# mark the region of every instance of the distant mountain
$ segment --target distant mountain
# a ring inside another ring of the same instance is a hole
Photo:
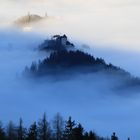
[[[30,14],[23,16],[17,19],[14,23],[16,25],[23,26],[33,23],[35,23],[47,18],[47,15],[46,15],[43,17],[40,16],[36,14]]]

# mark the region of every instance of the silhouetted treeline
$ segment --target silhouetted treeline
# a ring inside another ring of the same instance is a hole
[[[63,73],[68,71],[69,72],[88,72],[86,73],[91,72],[106,70],[111,71],[117,71],[124,74],[129,74],[119,68],[114,66],[111,64],[106,64],[104,60],[101,58],[95,58],[95,57],[83,52],[78,50],[76,51],[70,51],[64,50],[62,51],[52,52],[50,55],[50,56],[43,60],[38,62],[38,64],[35,62],[33,62],[30,68],[26,68],[26,72],[29,73],[37,75],[45,75],[54,73],[57,74],[63,74]]]
[[[48,120],[45,113],[42,118],[37,122],[33,122],[28,128],[24,126],[23,121],[20,117],[19,123],[20,124],[16,125],[11,121],[10,120],[9,124],[5,127],[4,128],[2,124],[0,124],[0,140],[118,140],[118,139],[114,132],[113,134],[110,138],[106,138],[98,136],[94,131],[91,131],[87,132],[80,123],[76,123],[70,116],[68,119],[69,120],[64,121],[63,117],[58,113],[57,113],[52,120],[53,121],[48,121]]]

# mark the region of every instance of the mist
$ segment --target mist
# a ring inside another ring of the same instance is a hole
[[[114,86],[117,82],[110,75],[110,79],[108,76],[101,73],[97,74],[80,75],[74,76],[71,78],[64,77],[60,80],[53,77],[53,78],[31,79],[25,78],[22,74],[26,66],[30,66],[32,62],[44,59],[46,56],[46,54],[38,51],[37,48],[41,42],[49,36],[41,35],[34,32],[23,32],[17,29],[9,29],[5,30],[3,29],[0,33],[3,36],[0,41],[0,61],[1,67],[0,71],[1,75],[0,86],[0,100],[1,104],[0,108],[1,120],[6,123],[10,120],[14,120],[17,124],[19,118],[23,116],[25,125],[27,125],[34,119],[38,119],[45,111],[50,119],[56,112],[60,112],[66,119],[70,115],[77,120],[85,125],[87,130],[92,129],[99,134],[105,136],[109,136],[115,130],[121,139],[125,139],[129,135],[131,138],[136,139],[140,136],[138,132],[140,128],[138,124],[139,119],[140,115],[138,111],[139,105],[139,94],[134,92],[130,94],[125,91],[125,93],[119,93],[114,90]],[[115,61],[116,51],[110,50],[110,52],[101,50],[96,48],[95,51],[89,48],[85,48],[78,46],[81,50],[87,51],[96,56],[102,57],[106,59],[108,63],[113,62],[124,67],[128,65],[127,70],[133,70],[128,66],[132,66],[133,61],[131,64],[127,63],[122,63],[122,61],[117,58],[118,61]],[[123,58],[128,60],[128,56],[122,54]],[[87,121],[85,121],[85,117]]]
[[[42,28],[42,31],[47,31],[63,33],[64,32],[79,40],[82,40],[90,44],[93,43],[101,44],[103,46],[107,46],[128,50],[139,50],[139,46],[140,44],[138,36],[139,36],[139,25],[140,21],[139,14],[139,8],[140,4],[138,0],[122,0],[124,1],[118,0],[113,1],[109,0],[89,0],[86,2],[83,0],[66,0],[68,1],[62,0],[58,0],[60,1],[54,0],[19,0],[21,1],[15,0],[7,0],[3,1],[1,0],[1,5],[0,7],[2,12],[0,18],[2,22],[11,23],[19,17],[25,15],[29,12],[34,14],[38,14],[42,16],[47,12],[50,17],[54,17],[58,19],[50,23],[45,23],[45,27],[40,25],[37,27]],[[73,28],[76,29],[77,30],[73,30]]]
[[[131,139],[136,140],[140,137],[139,133],[140,127],[138,123],[140,116],[139,110],[140,104],[140,97],[139,93],[135,91],[130,94],[129,91],[118,92],[114,89],[114,85],[120,82],[113,79],[113,77],[99,73],[97,74],[79,75],[71,77],[64,77],[60,80],[53,78],[29,79],[23,76],[22,74],[26,66],[30,66],[32,62],[44,59],[46,57],[46,53],[40,52],[36,49],[45,39],[50,37],[55,34],[66,34],[69,38],[69,40],[75,44],[77,48],[97,57],[103,57],[107,63],[111,63],[126,70],[135,76],[140,77],[139,63],[140,57],[140,52],[139,47],[140,43],[139,36],[140,36],[139,27],[140,20],[139,16],[140,2],[137,0],[117,0],[113,1],[109,0],[89,0],[86,4],[84,0],[34,0],[4,0],[0,0],[0,50],[0,103],[0,120],[6,123],[10,120],[13,120],[16,124],[19,118],[23,116],[25,125],[27,125],[33,120],[38,119],[45,111],[50,119],[55,113],[59,112],[66,118],[70,115],[84,125],[87,130],[92,129],[100,135],[105,136],[110,136],[111,133],[115,131],[121,140],[127,139],[128,135]],[[18,27],[14,25],[14,21],[20,17],[25,15],[29,12],[32,14],[37,14],[43,16],[47,12],[49,17],[46,20],[31,24],[29,30],[25,30],[25,27]]]

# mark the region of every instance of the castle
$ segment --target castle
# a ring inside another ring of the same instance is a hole
[[[60,45],[64,47],[70,48],[75,46],[74,45],[68,41],[68,39],[66,35],[65,34],[62,36],[58,35],[54,35],[52,38],[52,40],[54,40]]]

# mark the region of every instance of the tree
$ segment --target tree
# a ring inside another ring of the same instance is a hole
[[[79,125],[73,129],[73,139],[76,140],[83,140],[83,132],[84,130],[81,124],[77,124]]]
[[[94,132],[92,131],[90,131],[89,134],[89,140],[96,140],[96,136]]]
[[[83,136],[84,136],[84,140],[89,140],[88,132],[85,132]]]
[[[2,127],[2,123],[0,121],[0,140],[5,140],[6,138],[4,128]]]
[[[10,121],[7,127],[7,139],[10,140],[17,140],[17,135],[16,128],[12,121]]]
[[[56,140],[61,140],[63,136],[64,126],[64,122],[62,117],[58,112],[54,118],[53,123],[54,132],[55,136],[54,134]]]
[[[44,113],[43,117],[38,123],[38,135],[40,140],[49,140],[50,138],[50,136],[51,132],[49,123],[46,118],[46,114]]]
[[[19,123],[18,130],[17,128],[18,136],[18,140],[24,140],[26,136],[26,130],[23,126],[23,122],[21,118],[20,117]]]
[[[72,140],[73,138],[73,128],[74,130],[76,123],[75,125],[75,121],[72,121],[72,119],[70,116],[67,122],[66,120],[65,131],[65,139],[68,140]]]
[[[118,140],[118,138],[115,133],[114,131],[111,137],[111,140]]]
[[[37,72],[37,66],[36,62],[32,62],[32,64],[30,68],[31,72]],[[26,69],[27,71],[27,68]]]
[[[30,127],[28,131],[28,133],[27,140],[37,140],[37,126],[35,121]]]
[[[96,136],[96,134],[92,131],[88,131],[90,132],[86,132],[84,135],[84,140],[105,140],[105,139],[98,136]]]

